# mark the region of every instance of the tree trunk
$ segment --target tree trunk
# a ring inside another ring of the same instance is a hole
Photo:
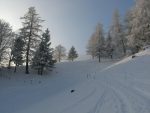
[[[59,63],[61,59],[61,53],[59,51],[58,57]]]
[[[99,64],[101,60],[100,59],[100,53],[99,56]]]
[[[40,69],[38,67],[38,75],[40,75]]]
[[[16,64],[14,71],[14,73],[16,73],[17,67],[17,66]]]
[[[99,55],[98,53],[99,60],[99,64],[101,60],[100,57],[100,47],[99,50]]]
[[[31,26],[30,26],[29,39],[27,46],[26,59],[26,74],[29,74],[29,57],[30,45],[32,33],[33,23],[33,16],[32,14]]]
[[[113,59],[113,57],[114,56],[110,55],[111,59]]]
[[[43,75],[43,69],[44,67],[42,65],[41,69],[41,73],[39,74]]]
[[[29,35],[29,39],[27,47],[26,58],[26,74],[29,74],[29,57],[30,45],[32,33],[32,25],[33,23],[31,21],[31,26]]]
[[[30,47],[31,35],[31,30],[30,32],[29,39],[27,47],[26,58],[26,74],[29,74],[29,55]]]
[[[8,68],[9,70],[11,67],[11,61],[13,60],[9,59]]]
[[[29,48],[27,49],[26,58],[26,72],[24,73],[29,74],[29,68],[28,70],[29,65],[28,67],[29,57]]]
[[[123,49],[124,55],[126,55],[126,48],[124,43],[123,40],[121,40]]]

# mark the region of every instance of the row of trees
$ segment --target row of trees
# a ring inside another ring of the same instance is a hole
[[[65,47],[61,45],[59,45],[55,47],[54,54],[54,58],[59,62],[63,59],[65,59],[67,57],[67,59],[72,61],[78,57],[78,55],[77,51],[76,51],[74,46],[73,45],[69,51],[68,56],[65,54],[67,54],[66,51]]]
[[[98,24],[96,27],[96,29],[90,38],[89,42],[88,40],[87,53],[90,54],[94,59],[94,57],[98,57],[100,63],[100,57],[111,57],[109,58],[118,57],[122,57],[128,54],[133,54],[139,51],[145,46],[150,44],[150,4],[149,0],[136,0],[135,3],[134,7],[128,11],[126,16],[123,22],[122,21],[120,18],[118,9],[115,11],[113,15],[112,22],[107,34],[104,33],[103,26],[102,24]]]
[[[40,16],[36,13],[36,11],[34,7],[30,7],[28,10],[28,11],[22,18],[21,16],[22,24],[22,28],[19,29],[18,33],[16,33],[12,32],[12,29],[8,23],[3,20],[0,20],[0,63],[3,63],[6,58],[8,59],[9,58],[8,68],[10,68],[12,61],[15,65],[15,73],[18,66],[25,64],[25,73],[28,74],[29,74],[29,65],[32,65],[32,68],[38,70],[38,74],[42,74],[44,69],[46,70],[47,69],[53,67],[53,66],[55,62],[53,58],[53,49],[49,46],[51,45],[50,38],[50,34],[48,29],[47,28],[43,34],[42,31],[42,26],[41,24],[43,21]]]
[[[38,74],[42,75],[44,70],[46,70],[51,69],[56,61],[57,59],[60,63],[61,58],[65,56],[66,56],[66,50],[63,46],[59,45],[55,48],[55,51],[51,46],[50,36],[50,32],[47,28],[43,33],[42,28],[42,23],[44,22],[36,11],[34,7],[30,7],[27,12],[22,18],[21,16],[22,24],[22,28],[19,29],[17,33],[16,33],[12,31],[12,27],[6,22],[4,20],[0,20],[0,65],[2,65],[2,63],[7,63],[3,61],[8,61],[8,66],[9,70],[11,67],[11,63],[15,64],[15,67],[14,72],[16,72],[18,66],[25,65],[25,73],[29,75],[29,67],[33,68],[33,69],[37,70]],[[78,57],[78,55],[74,47],[72,46],[68,54],[68,59],[73,61],[74,59]]]
[[[111,59],[113,58],[114,46],[112,40],[112,36],[111,38],[110,32],[109,32],[107,37],[105,39],[104,29],[103,31],[103,26],[102,24],[98,24],[96,27],[96,30],[95,31],[90,38],[89,42],[88,40],[87,50],[87,54],[91,55],[93,59],[96,57],[98,57],[100,63],[101,59],[101,57],[110,57]]]

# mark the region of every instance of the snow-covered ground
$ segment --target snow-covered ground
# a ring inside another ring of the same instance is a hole
[[[118,62],[114,61],[107,60],[100,63],[96,61],[88,60],[72,62],[65,62],[56,64],[56,68],[51,72],[50,72],[48,76],[42,77],[34,75],[28,76],[24,76],[20,74],[15,75],[10,73],[10,75],[7,75],[7,78],[1,77],[0,80],[0,113],[150,113],[150,50],[148,49],[144,51],[137,54],[135,58],[128,57]],[[72,94],[71,90],[75,90]]]

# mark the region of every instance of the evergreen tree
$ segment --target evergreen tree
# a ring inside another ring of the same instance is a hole
[[[24,61],[23,58],[24,45],[25,43],[23,39],[19,36],[17,36],[15,40],[13,48],[11,53],[12,55],[12,61],[13,61],[15,65],[15,69],[14,72],[16,72],[17,67],[23,64]]]
[[[40,44],[39,43],[39,47],[36,52],[32,62],[32,67],[37,70],[38,70],[38,74],[41,74],[42,75],[44,70],[47,70],[48,68],[52,68],[54,64],[53,55],[53,50],[54,49],[50,48],[51,43],[50,40],[50,36],[48,28],[45,32],[44,34],[43,32],[42,39],[42,40]]]
[[[72,61],[76,58],[78,57],[78,55],[74,47],[75,46],[72,46],[68,54],[68,59]]]
[[[106,53],[112,60],[113,56],[113,49],[114,51],[112,43],[112,38],[110,34],[110,32],[108,32],[108,36],[105,43],[106,43],[106,49],[105,47]]]
[[[36,49],[40,42],[40,37],[39,33],[41,30],[41,26],[42,28],[41,24],[43,21],[36,12],[35,8],[34,7],[30,7],[28,11],[24,16],[25,17],[20,18],[23,20],[22,25],[23,23],[23,28],[22,28],[24,31],[24,35],[26,42],[26,74],[29,74],[29,64],[32,57],[35,49]]]

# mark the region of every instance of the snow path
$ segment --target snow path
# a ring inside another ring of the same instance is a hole
[[[127,109],[121,110],[123,111],[119,113],[127,113],[131,112],[132,113],[150,113],[150,96],[146,96],[143,92],[140,92],[134,88],[131,87],[133,86],[129,87],[128,87],[122,83],[119,82],[112,79],[110,81],[109,79],[108,85],[109,83],[108,87],[112,88],[117,94],[118,99],[122,97],[125,97],[121,99],[123,100],[121,101],[126,101],[126,102],[122,107],[128,106],[128,109]],[[127,110],[130,109],[129,111],[124,111]]]
[[[12,87],[8,87],[9,91],[3,89],[0,95],[0,104],[8,107],[0,108],[0,113],[61,113],[150,113],[150,68],[149,70],[150,64],[150,50],[148,50],[137,54],[137,58],[133,59],[129,57],[117,63],[113,64],[113,62],[105,62],[99,63],[91,61],[83,61],[75,62],[61,63],[56,65],[57,68],[52,72],[53,76],[49,79],[45,80],[45,82],[40,85],[18,86],[17,87],[13,86],[14,90]],[[11,101],[15,102],[19,99],[26,102],[22,103],[18,102],[11,108]],[[70,92],[72,89],[76,91],[72,93]],[[13,98],[16,93],[18,97]],[[23,96],[24,92],[27,95]],[[22,107],[19,109],[16,107]],[[10,104],[7,103],[10,102]]]
[[[93,102],[96,103],[92,109],[86,108],[86,111],[81,109],[85,108],[82,104],[83,102],[79,104],[80,108],[75,107],[67,112],[66,113],[116,113],[150,113],[150,73],[149,68],[150,64],[150,60],[149,56],[146,55],[141,57],[140,55],[135,61],[134,58],[131,62],[131,58],[126,58],[127,63],[123,61],[123,64],[116,63],[115,66],[110,66],[110,68],[106,69],[103,70],[105,71],[94,72],[99,74],[94,75],[94,78],[99,78],[94,81],[94,83],[98,86],[102,86],[104,87],[99,87],[99,91],[98,88],[96,94],[99,94],[99,95],[96,96],[94,92],[93,93],[89,99],[95,96],[97,97],[97,99],[98,100]],[[87,104],[86,107],[88,104],[93,105],[92,101],[88,102],[84,101]],[[87,109],[89,109],[89,112],[87,112]],[[121,68],[124,67],[128,69]],[[111,71],[111,67],[113,68]],[[100,94],[100,92],[104,92],[102,93]],[[117,66],[119,64],[118,68]],[[121,71],[121,72],[118,71],[122,70]],[[94,73],[89,74],[92,75],[92,74]],[[128,70],[129,72],[126,71]]]

